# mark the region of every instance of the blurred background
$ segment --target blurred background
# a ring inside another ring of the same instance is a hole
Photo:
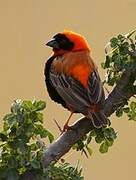
[[[45,86],[43,73],[45,61],[48,59],[51,54],[51,50],[45,46],[45,43],[55,34],[65,29],[75,31],[82,34],[87,38],[92,50],[92,55],[98,65],[101,78],[104,79],[104,72],[101,68],[100,64],[105,59],[104,51],[104,47],[111,37],[120,33],[126,33],[135,28],[136,10],[136,0],[111,0],[95,1],[89,0],[83,1],[71,0],[67,1],[61,0],[4,0],[0,0],[0,71],[0,79],[1,85],[0,92],[0,115],[1,119],[9,110],[10,106],[14,99],[20,98],[23,99],[30,99],[45,100],[47,103],[47,107],[44,113],[45,115],[45,126],[49,128],[56,136],[59,136],[59,132],[53,121],[54,117],[62,127],[69,114],[69,113],[59,105],[52,102],[48,96]],[[96,145],[92,144],[94,151],[92,157],[88,159],[78,153],[72,151],[65,156],[65,159],[75,165],[80,158],[83,169],[83,174],[86,180],[107,180],[124,179],[122,180],[136,179],[135,167],[136,157],[136,143],[135,139],[136,135],[136,126],[135,122],[128,121],[126,117],[120,118],[116,118],[113,114],[112,118],[112,125],[118,132],[118,137],[114,145],[107,154],[100,154]],[[76,120],[81,115],[74,115],[72,121]]]

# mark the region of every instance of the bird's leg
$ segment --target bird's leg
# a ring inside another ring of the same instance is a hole
[[[65,124],[61,133],[62,134],[67,131],[70,127],[69,128],[68,124],[74,112],[71,112],[71,113]]]

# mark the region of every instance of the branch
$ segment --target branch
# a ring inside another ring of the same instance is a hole
[[[134,94],[135,93],[133,93],[127,89],[128,83],[129,85],[129,86],[133,87],[134,79],[131,83],[130,81],[131,75],[132,77],[132,72],[128,71],[125,71],[122,75],[121,79],[120,80],[113,90],[112,91],[108,96],[106,100],[105,101],[105,105],[103,110],[104,114],[108,117],[116,111],[121,104],[125,101],[130,99]]]
[[[52,162],[58,160],[69,151],[74,144],[91,130],[94,128],[93,125],[89,119],[85,117],[82,118],[75,122],[75,124],[71,126],[71,129],[66,132],[61,136],[53,143],[46,148],[44,153],[43,162],[43,166],[46,167]],[[105,105],[103,110],[102,110],[107,117],[108,117],[115,112],[122,102],[129,99],[134,95],[134,93],[127,91],[127,87],[128,83],[130,87],[130,84],[133,88],[134,79],[130,82],[131,75],[132,77],[132,72],[128,71],[125,71],[122,75],[121,79],[109,95],[105,101]]]

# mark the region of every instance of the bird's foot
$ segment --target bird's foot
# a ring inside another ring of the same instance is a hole
[[[65,132],[66,132],[70,129],[71,129],[70,125],[69,127],[68,124],[65,124],[62,131],[61,130],[61,135]]]
[[[63,130],[55,119],[53,119],[58,128],[60,132],[60,136],[61,135],[68,130],[71,129],[71,126],[70,126],[66,123],[63,128]]]

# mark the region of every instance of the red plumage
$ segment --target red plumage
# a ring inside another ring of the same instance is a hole
[[[58,103],[62,104],[62,106],[73,112],[81,113],[90,119],[95,127],[99,128],[107,125],[109,121],[106,116],[102,112],[104,104],[105,97],[101,81],[95,64],[90,55],[90,49],[88,44],[84,37],[76,33],[69,31],[64,31],[66,32],[59,33],[54,36],[52,40],[47,43],[47,46],[53,47],[53,54],[51,58],[47,62],[45,68],[45,80],[48,92],[52,100]],[[67,126],[69,120],[68,120],[65,127]]]

